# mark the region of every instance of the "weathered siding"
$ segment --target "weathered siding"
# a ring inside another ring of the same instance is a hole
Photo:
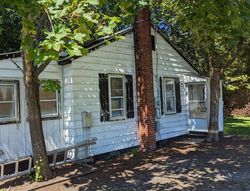
[[[131,74],[135,80],[134,56],[133,39],[132,34],[127,34],[125,40],[117,41],[105,46],[101,47],[84,57],[74,60],[72,64],[64,67],[64,101],[65,128],[67,139],[67,143],[70,144],[77,143],[87,138],[97,137],[97,144],[92,146],[91,150],[94,155],[122,149],[138,145],[137,126],[136,118],[109,122],[101,122],[100,117],[99,81],[98,73],[119,74]],[[82,117],[82,113],[86,111],[92,113],[93,123],[93,127],[87,128],[83,128]],[[136,96],[135,83],[134,84],[134,96]],[[137,116],[136,110],[134,115]]]
[[[3,150],[5,154],[4,156],[0,156],[0,162],[4,160],[14,159],[18,157],[26,156],[32,154],[29,131],[27,120],[27,111],[25,101],[25,93],[23,79],[23,73],[9,60],[0,60],[0,80],[18,80],[20,85],[20,114],[21,122],[16,124],[0,124],[0,150]],[[63,124],[61,119],[54,120],[43,120],[43,126],[47,149],[52,150],[58,148],[64,147]],[[56,64],[50,64],[46,69],[41,75],[41,78],[61,80],[61,67]],[[22,68],[21,58],[16,58],[14,59],[18,64]]]
[[[156,49],[153,53],[154,74],[156,106],[157,110],[157,141],[161,140],[182,135],[187,134],[188,124],[188,116],[189,114],[188,107],[187,88],[185,84],[186,82],[199,81],[204,81],[190,65],[179,54],[171,45],[167,43],[165,39],[161,35],[155,34],[152,30],[152,34],[155,35]],[[162,77],[178,77],[180,80],[181,98],[182,112],[180,113],[165,115],[161,115],[160,108],[161,110],[160,101],[160,89],[159,78]]]

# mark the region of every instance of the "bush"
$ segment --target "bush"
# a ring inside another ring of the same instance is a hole
[[[231,113],[232,116],[237,116],[250,117],[250,101],[249,103],[244,106],[246,107],[241,108],[237,108],[232,110]]]

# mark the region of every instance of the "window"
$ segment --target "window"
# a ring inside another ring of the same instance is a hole
[[[200,119],[208,117],[207,116],[207,111],[205,99],[205,84],[192,84],[188,86],[189,105],[189,110],[190,118],[200,118]]]
[[[40,89],[40,100],[41,114],[43,118],[57,117],[59,116],[58,99],[58,92],[46,91],[45,91],[42,89]]]
[[[164,78],[160,77],[160,88],[161,106],[161,113],[162,115],[167,114],[181,113],[182,111],[181,101],[180,82],[179,78]]]
[[[0,123],[15,122],[19,121],[19,82],[15,81],[0,81]]]
[[[125,118],[125,96],[124,77],[122,76],[109,76],[109,96],[110,114],[111,119],[121,119]]]
[[[176,113],[176,103],[175,99],[176,101],[175,94],[175,86],[174,79],[166,79],[168,78],[164,79],[164,89],[165,97],[164,110],[166,114],[172,113]]]
[[[105,121],[120,120],[125,119],[134,118],[134,106],[133,83],[133,79],[132,75],[119,75],[99,74],[99,85],[100,95],[99,93],[100,99],[100,117],[101,121]]]

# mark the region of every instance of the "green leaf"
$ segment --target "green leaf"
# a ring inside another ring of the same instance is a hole
[[[74,39],[79,42],[82,43],[84,42],[84,37],[85,39],[86,35],[82,33],[77,33],[74,35]]]
[[[56,0],[56,7],[58,7],[62,5],[63,5],[63,4],[65,0]]]
[[[99,3],[99,1],[97,0],[85,0],[86,3],[93,5],[98,5]]]

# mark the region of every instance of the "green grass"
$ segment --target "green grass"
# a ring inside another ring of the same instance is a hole
[[[232,135],[245,136],[250,137],[250,117],[229,117],[231,118],[226,118],[225,120],[224,133],[227,135]]]

